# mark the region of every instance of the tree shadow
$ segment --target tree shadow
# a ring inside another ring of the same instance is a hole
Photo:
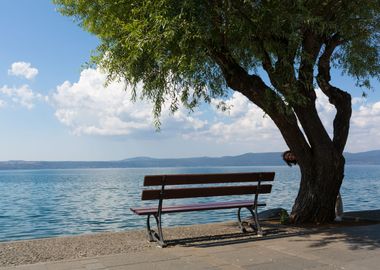
[[[343,243],[347,245],[350,250],[357,250],[361,249],[374,250],[380,248],[380,223],[377,224],[330,227],[299,227],[276,225],[270,225],[266,224],[264,227],[264,236],[260,237],[254,232],[241,233],[215,234],[211,235],[182,238],[166,241],[168,246],[199,247],[201,248],[210,247],[231,245],[251,242],[294,237],[293,239],[289,239],[290,242],[309,242],[308,247],[313,248],[321,248],[331,246],[338,243]]]
[[[371,250],[380,249],[380,223],[376,224],[367,225],[359,226],[358,225],[352,226],[327,228],[321,229],[313,228],[309,234],[305,234],[301,237],[304,239],[293,239],[290,241],[297,242],[302,242],[306,241],[310,242],[308,247],[315,248],[320,248],[332,246],[341,243],[345,244],[351,250],[363,250],[361,249]],[[312,236],[317,233],[319,233],[318,237],[314,237]]]

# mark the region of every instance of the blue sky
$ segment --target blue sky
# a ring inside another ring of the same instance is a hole
[[[151,119],[151,106],[146,102],[131,103],[121,84],[114,83],[107,89],[103,89],[104,75],[97,69],[87,69],[83,66],[98,43],[97,38],[85,32],[70,19],[59,14],[49,0],[1,0],[0,5],[0,123],[1,127],[0,142],[0,160],[115,160],[136,156],[173,157],[235,155],[249,152],[286,151],[286,146],[270,119],[263,117],[262,112],[245,100],[242,96],[234,94],[228,102],[234,106],[228,114],[217,111],[214,105],[201,107],[193,115],[182,109],[174,117],[165,112],[162,117],[162,132],[156,132]],[[355,101],[351,135],[346,149],[353,152],[380,149],[380,143],[370,139],[380,135],[380,91],[378,82],[374,82],[375,92],[370,92],[366,100],[360,99],[361,90],[354,87],[354,82],[351,78],[343,77],[335,70],[333,80],[340,88],[351,90]],[[333,112],[326,99],[321,97],[318,105],[322,119],[327,126],[331,124]]]

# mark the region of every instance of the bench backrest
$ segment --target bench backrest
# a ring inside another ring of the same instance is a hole
[[[170,175],[149,175],[144,177],[144,186],[161,186],[161,189],[151,189],[143,190],[142,195],[142,200],[176,199],[202,197],[221,196],[257,194],[266,194],[271,192],[272,185],[269,183],[261,184],[261,182],[270,182],[274,180],[275,172],[253,172],[249,173],[233,173],[211,174],[192,174]],[[175,188],[165,189],[165,186],[210,184],[231,183],[252,183],[253,181],[256,185],[209,186],[203,187]]]

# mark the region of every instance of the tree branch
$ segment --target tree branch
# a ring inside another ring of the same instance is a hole
[[[302,50],[301,61],[299,69],[299,74],[297,82],[297,93],[296,98],[298,99],[303,97],[303,100],[296,100],[292,105],[293,108],[304,131],[309,143],[315,154],[322,153],[324,148],[328,149],[332,147],[332,141],[321,121],[315,106],[316,95],[313,83],[314,79],[313,72],[314,74],[314,68],[322,43],[320,37],[307,28],[303,33]]]
[[[261,63],[263,68],[267,73],[271,83],[284,97],[287,97],[289,94],[292,95],[292,90],[295,86],[296,78],[294,74],[294,60],[296,52],[291,49],[288,43],[284,40],[282,40],[283,46],[285,48],[285,52],[276,52],[277,57],[277,61],[273,64],[270,55],[266,49],[265,50],[264,41],[261,41],[259,47],[261,51],[262,57]]]
[[[310,162],[311,158],[311,150],[309,145],[298,125],[297,119],[294,113],[289,111],[289,109],[280,96],[269,87],[264,82],[258,75],[249,75],[247,71],[242,68],[233,58],[225,48],[218,51],[214,49],[209,51],[212,57],[221,69],[228,86],[232,89],[241,93],[245,96],[252,102],[262,109],[265,113],[269,115],[279,129],[288,145],[296,155],[305,157],[300,163]]]
[[[298,125],[297,117],[293,111],[283,100],[279,95],[268,86],[264,82],[258,75],[249,75],[232,56],[227,45],[221,37],[219,45],[212,41],[207,46],[210,55],[219,66],[223,74],[228,86],[232,89],[241,93],[265,112],[272,119],[279,129],[288,145],[297,156],[303,156],[304,158],[301,163],[311,162],[311,149],[301,130]],[[273,85],[279,92],[286,93],[286,87],[290,88],[287,75],[285,80],[281,77],[284,73],[291,74],[293,82],[296,81],[294,74],[294,68],[292,64],[290,72],[284,59],[293,58],[289,61],[293,63],[295,55],[295,50],[289,57],[288,51],[289,40],[278,36],[271,35],[259,37],[252,36],[252,41],[257,43],[262,48],[263,62],[263,66],[267,71]],[[279,55],[275,67],[272,65],[269,53],[264,49],[264,43],[266,40],[280,44],[286,51],[283,55]],[[220,21],[213,19],[213,25],[215,30],[220,29]],[[239,11],[246,20],[251,20],[240,8]],[[219,35],[223,35],[219,30]]]
[[[306,97],[310,98],[314,102],[316,98],[315,91],[313,85],[313,78],[314,66],[316,62],[319,53],[322,46],[322,42],[320,40],[318,36],[311,31],[305,29],[304,33],[304,37],[302,43],[302,52],[301,59],[298,76],[298,81],[302,84],[299,88],[302,94]]]
[[[351,116],[352,112],[351,99],[351,95],[348,93],[338,88],[331,85],[330,82],[331,78],[330,73],[330,63],[331,57],[335,49],[344,42],[337,33],[330,38],[326,42],[325,49],[318,62],[318,69],[317,82],[319,86],[325,95],[329,98],[329,102],[334,105],[337,111],[333,124],[334,128],[334,133],[333,142],[336,149],[339,153],[343,153],[344,149],[348,136]]]

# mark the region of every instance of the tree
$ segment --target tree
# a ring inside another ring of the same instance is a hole
[[[143,83],[142,97],[154,102],[154,113],[157,119],[161,111],[161,106],[170,96],[173,112],[181,102],[191,109],[203,100],[207,102],[213,97],[225,97],[231,91],[238,91],[263,110],[275,123],[292,152],[297,156],[301,173],[300,189],[292,210],[291,219],[296,223],[309,222],[320,223],[332,221],[334,217],[334,204],[344,176],[344,160],[343,153],[349,132],[351,112],[351,97],[349,93],[331,84],[330,70],[331,66],[356,79],[359,86],[370,87],[370,78],[379,78],[380,70],[379,46],[380,42],[380,2],[368,0],[362,1],[338,0],[313,1],[299,0],[295,1],[283,0],[208,0],[159,0],[155,1],[141,0],[54,0],[62,14],[73,17],[86,30],[98,36],[101,41],[92,61],[108,72],[110,80],[123,78],[129,84],[135,86],[139,83]],[[319,117],[316,108],[316,87],[319,87],[336,109],[332,137],[328,134]],[[265,79],[260,75],[266,73],[269,79]]]

